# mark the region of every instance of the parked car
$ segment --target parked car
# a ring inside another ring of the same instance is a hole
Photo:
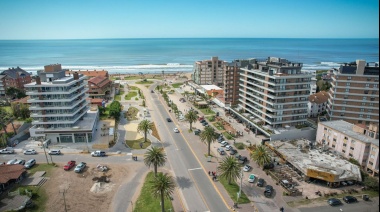
[[[228,145],[228,142],[227,141],[223,141],[220,143],[222,147],[224,147]]]
[[[257,184],[257,186],[262,187],[264,186],[265,182],[265,180],[261,178],[259,178]]]
[[[267,163],[269,164],[265,164],[263,168],[266,169],[273,169],[274,168],[274,164],[272,163]]]
[[[194,132],[195,135],[199,135],[201,132],[201,130],[199,129],[195,129]]]
[[[165,119],[168,121],[166,122],[171,122],[173,121],[169,118]]]
[[[174,128],[173,130],[175,133],[179,133],[179,132],[178,128]]]
[[[61,153],[61,151],[59,150],[51,150],[47,153],[50,155],[60,155]]]
[[[344,181],[343,182],[342,180],[341,185],[345,186],[349,185]]]
[[[70,160],[72,161],[70,161],[64,166],[64,170],[68,171],[69,170],[75,166],[76,165],[76,161]]]
[[[13,159],[11,160],[10,160],[6,163],[7,165],[14,164],[17,162],[17,159]]]
[[[231,149],[229,153],[231,155],[235,155],[237,152],[237,150],[233,149]]]
[[[13,164],[17,164],[24,165],[26,161],[22,159],[18,160]]]
[[[25,163],[24,167],[28,169],[32,167],[36,164],[36,160],[35,159],[31,159],[29,160]]]
[[[200,123],[202,123],[206,122],[206,121],[203,117],[200,121]]]
[[[339,199],[333,198],[329,198],[331,199],[327,199],[329,200],[327,201],[330,206],[335,206],[342,205],[342,203]]]
[[[238,162],[242,164],[243,164],[248,161],[247,157],[243,156],[241,156],[238,158]]]
[[[204,122],[202,122],[202,126],[207,126],[208,124],[206,121]]]
[[[232,148],[232,146],[228,145],[225,146],[226,151],[230,151]]]
[[[152,91],[151,89],[151,93],[154,93],[153,89]]]
[[[198,121],[200,121],[204,120],[204,117],[202,116],[200,117],[198,117]]]
[[[86,165],[86,163],[84,162],[79,163],[77,166],[76,166],[74,170],[76,173],[80,173],[81,172],[85,169]]]
[[[218,137],[217,139],[218,143],[220,143],[225,140],[224,139],[223,137]]]
[[[106,156],[106,153],[104,151],[98,150],[91,153],[92,158],[93,157],[102,157]]]
[[[353,203],[358,202],[357,198],[356,198],[352,196],[345,196],[344,198],[343,196],[343,201],[347,203]]]
[[[11,147],[7,147],[5,148],[0,150],[0,154],[13,154],[14,153],[14,149]]]
[[[248,180],[249,183],[254,183],[254,182],[256,178],[254,174],[250,174]]]
[[[224,148],[218,148],[217,150],[220,155],[224,155],[225,153],[226,152],[222,149]]]
[[[349,186],[354,185],[354,182],[352,181],[347,181],[347,183]]]
[[[247,172],[251,170],[253,168],[249,165],[245,165],[243,169],[243,171]]]
[[[38,153],[33,149],[27,149],[29,150],[25,150],[23,153],[26,155],[33,155]]]
[[[273,187],[271,185],[267,185],[265,188],[264,192],[264,196],[266,197],[270,197],[272,195],[273,191]]]

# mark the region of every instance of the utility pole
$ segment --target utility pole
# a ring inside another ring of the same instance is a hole
[[[243,176],[243,172],[241,169],[240,183],[239,192],[237,196],[237,200],[236,204],[237,204],[239,199],[241,195],[242,183]]]
[[[63,197],[64,203],[65,212],[67,212],[67,207],[65,199],[65,196],[66,190],[62,190],[64,191],[59,193],[62,193]]]
[[[49,163],[48,158],[46,152],[44,141],[44,139],[41,139],[42,144],[44,151],[47,162],[48,165]]]

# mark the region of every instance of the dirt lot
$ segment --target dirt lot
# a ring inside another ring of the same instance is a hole
[[[64,211],[64,201],[62,192],[66,190],[65,196],[66,198],[67,211],[83,212],[92,211],[109,211],[113,197],[122,182],[128,181],[131,176],[134,169],[133,165],[130,164],[126,165],[112,165],[108,166],[109,170],[105,172],[100,171],[95,167],[99,164],[88,164],[84,172],[79,174],[74,172],[72,168],[70,171],[65,171],[61,168],[55,169],[51,177],[43,187],[46,191],[49,197],[46,206],[46,211],[50,211],[55,212],[60,211]],[[64,167],[64,164],[59,164],[60,167]],[[98,182],[101,181],[109,181],[110,182]]]

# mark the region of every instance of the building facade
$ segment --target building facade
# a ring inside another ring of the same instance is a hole
[[[26,94],[30,96],[28,103],[30,103],[30,116],[33,120],[30,130],[31,137],[38,139],[42,139],[49,140],[54,143],[62,143],[91,142],[95,130],[95,126],[98,119],[98,111],[90,111],[88,106],[89,102],[85,99],[89,96],[86,92],[88,91],[87,85],[86,76],[76,73],[72,75],[65,75],[65,70],[62,69],[60,64],[46,65],[43,70],[38,72],[38,77],[36,77],[36,81],[25,85],[26,90]]]
[[[264,61],[257,61],[251,64],[246,68],[241,68],[239,90],[239,109],[252,115],[251,119],[259,119],[262,125],[268,125],[274,128],[281,127],[302,125],[305,124],[307,117],[307,105],[310,89],[311,74],[301,73],[302,63],[294,63],[281,58],[270,57]]]
[[[343,120],[336,120],[334,121],[319,122],[317,131],[316,142],[326,147],[334,150],[340,153],[344,157],[348,159],[352,158],[358,161],[362,168],[366,169],[370,173],[375,176],[378,176],[379,172],[379,139],[378,126],[372,125],[368,126],[368,127],[363,124],[359,124],[355,125],[350,123]]]
[[[112,81],[105,77],[97,76],[95,77],[93,77],[88,80],[88,84],[89,92],[88,90],[89,98],[95,99],[94,98],[106,99],[110,99],[110,97],[112,86]]]
[[[31,78],[31,74],[22,69],[18,67],[16,68],[10,68],[7,70],[2,71],[0,74],[2,75],[6,75],[6,77],[4,79],[4,85],[5,89],[9,87],[14,87],[20,89],[24,89],[24,85],[30,83],[32,79]]]
[[[213,84],[220,87],[224,87],[224,78],[223,80],[224,72],[224,67],[225,62],[221,60],[218,59],[218,57],[212,57],[211,60],[196,61],[194,65],[193,75],[192,76],[194,83],[198,84],[199,85],[211,85]]]
[[[224,82],[224,100],[226,105],[237,105],[239,101],[238,102],[239,96],[239,86],[240,70],[241,62],[239,61],[233,61],[229,63],[226,62],[225,65],[224,78],[223,76]]]
[[[5,96],[6,88],[5,83],[5,79],[6,75],[0,75],[0,97],[4,97]]]
[[[378,64],[370,64],[363,60],[357,60],[356,63],[343,64],[340,68],[333,71],[331,86],[332,86],[329,91],[329,97],[327,109],[327,115],[330,120],[338,120],[342,119],[354,124],[363,124],[368,125],[372,123],[379,125],[379,68]]]
[[[326,111],[329,94],[325,91],[320,91],[319,93],[313,94],[309,96],[308,109],[308,117],[316,117],[319,115],[320,115]]]

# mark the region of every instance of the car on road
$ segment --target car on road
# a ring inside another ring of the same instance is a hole
[[[70,161],[64,166],[64,170],[68,171],[69,170],[75,166],[76,165],[76,161],[70,160],[72,161]]]
[[[259,178],[257,184],[258,187],[263,187],[265,183],[265,180],[261,178]]]
[[[229,153],[230,155],[234,155],[237,154],[237,150],[233,149],[231,149]]]
[[[243,171],[247,172],[251,170],[253,168],[249,165],[245,165],[243,169]]]
[[[13,154],[14,153],[14,149],[10,147],[6,147],[6,148],[0,150],[0,154]]]
[[[94,157],[102,157],[106,156],[106,155],[105,151],[97,150],[92,152],[91,151],[91,156]]]
[[[226,151],[230,151],[232,148],[233,150],[232,146],[228,145],[225,146]]]
[[[226,152],[222,149],[224,148],[218,148],[217,150],[220,155],[224,155],[225,153]]]
[[[11,159],[13,160],[9,160],[6,164],[8,165],[15,164],[17,161],[17,159]]]
[[[81,172],[85,169],[86,165],[86,163],[84,162],[79,163],[77,166],[76,166],[74,170],[76,173],[80,173]]]
[[[256,178],[254,174],[250,174],[248,180],[249,183],[254,183],[254,182]]]
[[[179,133],[179,132],[178,128],[174,128],[173,130],[175,133]]]
[[[14,164],[17,164],[24,165],[26,161],[22,159],[17,160]]]
[[[29,150],[25,150],[23,153],[26,155],[33,155],[38,153],[33,149],[27,149]]]
[[[29,160],[25,163],[24,167],[28,169],[32,167],[36,164],[36,160],[35,159],[31,159]]]
[[[47,153],[50,155],[60,155],[61,153],[61,151],[59,150],[52,149],[54,150],[51,150]]]
[[[343,196],[343,201],[347,203],[353,203],[358,202],[357,198],[356,198],[352,196],[345,196],[344,198]]]
[[[272,195],[273,191],[273,187],[271,185],[267,185],[265,188],[264,192],[264,196],[268,198],[269,197]]]
[[[169,118],[165,119],[168,121],[166,122],[171,122],[173,121]]]
[[[329,200],[327,201],[330,206],[335,206],[342,205],[342,203],[339,199],[333,198],[329,198],[331,199],[327,199]]]

